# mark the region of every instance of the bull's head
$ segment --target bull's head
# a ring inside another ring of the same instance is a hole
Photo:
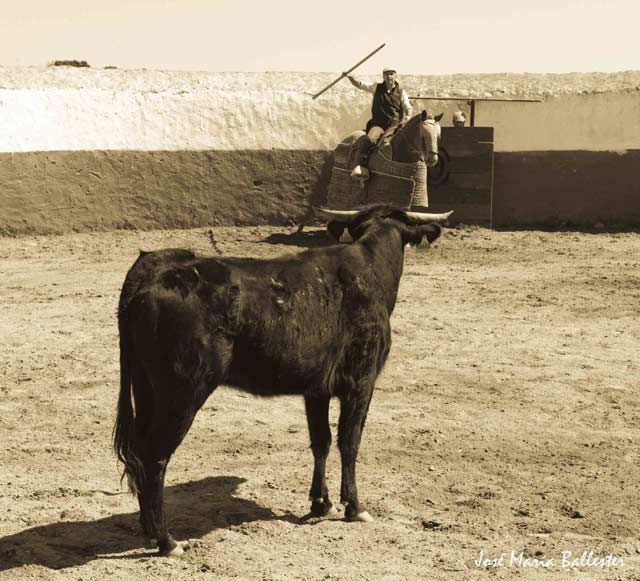
[[[314,209],[317,213],[330,221],[328,229],[334,239],[339,240],[346,227],[353,240],[357,240],[373,227],[387,221],[392,221],[397,225],[402,237],[403,244],[418,245],[425,237],[429,243],[437,239],[440,234],[441,228],[437,222],[445,222],[453,212],[439,214],[405,211],[389,206],[375,206],[364,210],[356,211],[339,211],[320,208]]]

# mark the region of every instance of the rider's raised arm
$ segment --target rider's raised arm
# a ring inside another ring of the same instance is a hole
[[[375,93],[376,88],[377,84],[376,82],[369,83],[361,81],[359,81],[350,75],[346,75],[350,82],[357,88],[371,93]]]

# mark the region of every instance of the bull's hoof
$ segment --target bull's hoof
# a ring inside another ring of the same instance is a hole
[[[339,515],[337,508],[333,505],[331,505],[326,511],[323,515],[324,518],[333,518]]]
[[[330,518],[334,517],[338,515],[338,511],[334,505],[330,502],[326,503],[322,502],[313,502],[311,507],[310,516],[318,518]]]
[[[189,547],[189,541],[177,542],[172,539],[168,547],[160,549],[159,554],[162,556],[173,557],[177,557],[182,556]]]
[[[357,511],[357,509],[348,503],[346,506],[345,513],[346,520],[349,522],[371,522],[374,520],[367,511],[363,510]]]
[[[330,519],[338,516],[338,511],[330,500],[325,501],[322,499],[317,499],[312,501],[310,512],[302,518],[302,522],[314,519]]]
[[[144,547],[148,549],[154,549],[158,548],[158,540],[155,538],[145,537],[144,543]]]
[[[366,523],[371,522],[374,520],[367,511],[363,511],[359,513],[358,513],[353,517],[348,520],[351,522],[364,522]]]

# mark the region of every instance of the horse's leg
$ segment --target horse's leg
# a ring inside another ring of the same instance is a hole
[[[351,384],[348,389],[342,391],[340,396],[341,408],[339,421],[338,444],[341,455],[342,470],[341,489],[341,501],[345,506],[345,515],[348,520],[354,521],[369,522],[372,518],[359,502],[356,481],[356,464],[362,433],[373,391],[374,382],[369,379],[363,379]]]
[[[310,493],[311,507],[311,516],[334,516],[337,512],[330,499],[326,479],[326,461],[331,445],[331,433],[329,423],[329,408],[330,398],[326,396],[313,397],[305,396],[306,415],[314,460],[314,469]]]

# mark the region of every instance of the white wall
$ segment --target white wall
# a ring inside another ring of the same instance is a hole
[[[495,151],[611,151],[633,149],[640,149],[640,93],[604,93],[585,95],[568,95],[546,99],[543,103],[528,103],[480,102],[476,104],[476,126],[494,126]]]
[[[332,150],[340,140],[354,130],[362,128],[369,116],[371,96],[342,81],[314,101],[310,94],[323,87],[330,76],[319,74],[236,74],[196,75],[126,71],[43,70],[23,71],[32,84],[48,80],[49,85],[20,87],[18,82],[2,81],[0,92],[0,152],[111,150],[318,150]],[[495,151],[613,150],[640,149],[640,91],[622,91],[581,95],[561,93],[540,103],[476,102],[476,125],[495,126]],[[451,107],[465,106],[465,96],[458,101],[415,101],[416,112],[425,106],[434,112],[447,111],[443,124],[451,125]],[[412,94],[446,94],[445,89],[458,78],[454,75],[423,91],[415,90],[424,80],[418,77],[407,79],[407,90]],[[476,88],[451,92],[455,94],[484,94]],[[495,78],[496,88],[506,81]]]
[[[44,90],[0,90],[0,152],[103,150],[188,150],[211,149],[225,150],[312,149],[332,149],[347,134],[364,126],[370,101],[369,94],[355,95],[334,94],[315,100],[303,93],[291,91],[244,91],[230,92],[210,90],[183,92],[153,92],[48,89]]]

